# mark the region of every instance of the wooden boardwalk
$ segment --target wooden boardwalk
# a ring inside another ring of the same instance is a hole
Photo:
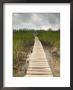
[[[53,77],[53,75],[51,71],[50,67],[47,60],[43,47],[39,39],[37,38],[39,37],[35,37],[35,41],[32,54],[30,55],[29,60],[29,65],[26,76],[32,76],[30,77],[34,76],[38,77],[38,76],[42,77],[40,76],[48,76]]]

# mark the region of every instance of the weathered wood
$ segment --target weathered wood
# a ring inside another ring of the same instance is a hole
[[[37,77],[38,76],[44,76],[53,77],[53,75],[47,60],[43,47],[39,39],[37,38],[39,37],[35,37],[35,41],[32,53],[29,58],[29,65],[26,76],[32,76],[30,77],[35,76]]]

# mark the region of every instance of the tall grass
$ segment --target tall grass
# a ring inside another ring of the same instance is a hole
[[[60,47],[60,31],[38,31],[38,36],[41,42],[44,44],[47,43],[45,44],[51,45],[58,48]]]
[[[26,60],[27,58],[28,53],[30,52],[34,42],[34,38],[32,32],[30,31],[14,31],[13,34],[13,76],[24,76],[26,74],[26,70],[28,66],[28,64]]]
[[[44,48],[44,50],[46,54],[47,59],[52,71],[54,77],[60,77],[60,31],[38,31],[38,36]],[[49,59],[49,51],[52,57],[52,59]]]

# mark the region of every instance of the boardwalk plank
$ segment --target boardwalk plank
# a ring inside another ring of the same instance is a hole
[[[32,54],[30,55],[29,60],[29,66],[27,71],[26,78],[28,76],[32,76],[30,77],[34,76],[39,77],[37,76],[42,76],[45,77],[43,76],[53,77],[53,76],[52,72],[48,63],[48,61],[45,54],[43,47],[39,39],[37,38],[39,37],[35,37],[35,41]]]

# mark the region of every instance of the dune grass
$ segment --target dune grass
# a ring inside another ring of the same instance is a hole
[[[28,66],[28,64],[26,60],[27,58],[28,53],[31,51],[34,41],[34,38],[32,34],[32,31],[14,31],[13,34],[13,76],[17,76],[16,77],[20,76],[24,76],[26,74],[26,70]]]
[[[51,45],[55,47],[60,48],[60,31],[38,31],[38,36],[40,40],[42,43],[47,43],[45,44]]]
[[[44,48],[44,50],[46,54],[46,56],[48,60],[48,62],[50,66],[54,77],[59,77],[60,75],[60,31],[38,31],[38,36]],[[49,54],[48,56],[49,52],[51,53],[52,59],[49,60],[48,57],[49,59]],[[55,50],[55,48],[56,48],[56,49]]]

